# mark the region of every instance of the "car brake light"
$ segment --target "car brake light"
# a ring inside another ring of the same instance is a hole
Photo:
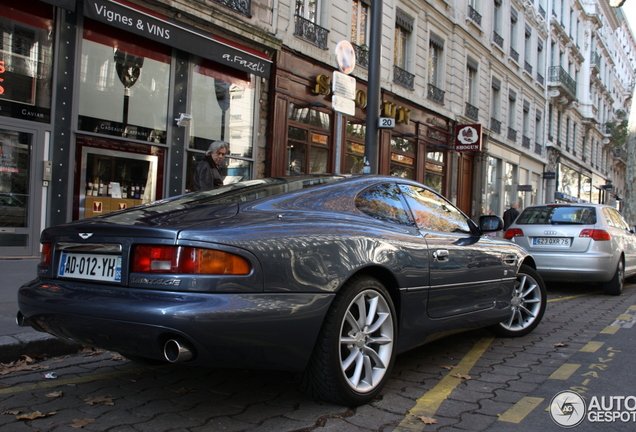
[[[217,250],[189,247],[150,245],[138,245],[133,247],[131,267],[131,272],[152,273],[208,274],[213,275],[246,275],[250,273],[251,269],[249,261],[235,254]]]
[[[509,240],[513,238],[514,237],[523,237],[524,235],[523,231],[522,230],[518,228],[513,228],[515,229],[509,229],[505,232],[504,237],[504,238]]]
[[[595,241],[607,241],[611,240],[611,235],[608,231],[604,230],[594,229],[583,229],[578,237],[586,237],[590,238]]]
[[[52,245],[51,243],[42,243],[41,257],[40,264],[43,265],[50,265],[51,261],[51,257]]]

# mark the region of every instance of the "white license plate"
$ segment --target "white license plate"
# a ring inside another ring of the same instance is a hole
[[[60,277],[85,279],[102,281],[121,282],[121,264],[122,260],[121,256],[71,253],[63,253],[61,257],[58,275]]]
[[[565,246],[569,247],[571,244],[571,238],[543,238],[535,237],[533,241],[533,245],[540,245],[561,246]]]

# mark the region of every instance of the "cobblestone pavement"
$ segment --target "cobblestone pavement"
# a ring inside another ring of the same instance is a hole
[[[316,402],[298,391],[293,373],[208,369],[183,366],[143,366],[129,361],[114,353],[95,351],[44,360],[25,366],[42,369],[14,371],[0,376],[0,431],[110,431],[127,432],[196,431],[217,432],[243,431],[258,432],[315,431],[320,432],[349,431],[462,431],[561,430],[544,411],[546,402],[531,415],[536,418],[529,426],[523,422],[524,415],[514,414],[526,397],[535,394],[584,347],[636,303],[636,287],[630,285],[623,296],[612,297],[578,287],[550,287],[548,308],[542,324],[530,335],[517,339],[498,339],[481,330],[450,336],[399,356],[387,386],[378,400],[364,406],[353,408]],[[633,346],[634,330],[628,325],[608,337],[630,339]],[[615,369],[613,373],[602,377],[603,382],[621,384],[623,371]],[[607,430],[634,430],[635,422],[630,427],[619,425]],[[633,368],[628,374],[633,383]],[[52,372],[56,378],[44,378]]]

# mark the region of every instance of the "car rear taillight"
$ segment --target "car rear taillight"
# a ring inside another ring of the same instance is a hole
[[[249,261],[237,255],[219,250],[189,247],[152,245],[139,245],[132,247],[131,272],[152,273],[208,274],[213,275],[246,275],[250,273],[251,269]]]
[[[40,264],[43,265],[50,265],[51,261],[51,257],[52,245],[51,243],[42,243],[41,256]]]
[[[513,228],[515,229],[509,229],[505,232],[504,237],[504,238],[509,240],[513,238],[514,237],[523,237],[524,235],[523,231],[522,230],[518,228]]]
[[[611,240],[611,235],[608,231],[604,230],[594,229],[583,229],[578,237],[586,237],[596,241],[607,241]]]

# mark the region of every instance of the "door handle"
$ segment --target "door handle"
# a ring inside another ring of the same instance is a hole
[[[449,259],[449,254],[448,250],[437,250],[433,252],[433,256],[436,260],[441,261],[448,261]]]

